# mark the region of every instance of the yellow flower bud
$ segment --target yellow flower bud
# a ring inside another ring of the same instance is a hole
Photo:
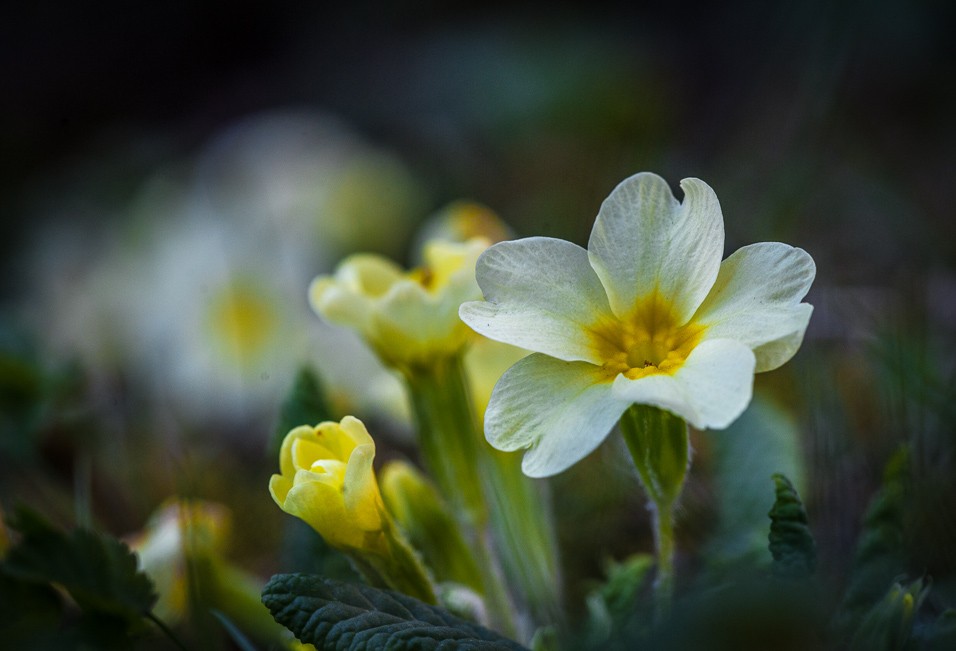
[[[481,294],[475,279],[475,262],[490,243],[485,238],[475,238],[463,243],[436,240],[426,243],[423,266],[406,272],[387,259],[371,254],[355,254],[341,263],[333,276],[320,276],[313,281],[309,294],[314,311],[329,321],[353,328],[365,339],[386,365],[402,370],[428,365],[436,358],[457,354],[475,335],[458,317],[458,308],[463,302],[480,298]]]
[[[280,474],[272,476],[269,487],[272,497],[284,511],[303,520],[319,533],[331,546],[342,549],[380,552],[385,548],[384,531],[387,517],[372,466],[375,452],[374,442],[362,422],[347,415],[340,423],[324,422],[314,427],[306,426],[297,427],[287,434],[280,451]]]

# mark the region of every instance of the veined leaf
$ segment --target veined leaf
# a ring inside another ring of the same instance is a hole
[[[773,475],[776,493],[776,499],[773,507],[768,514],[772,521],[769,537],[769,547],[774,560],[772,567],[773,573],[776,577],[799,579],[806,578],[812,575],[816,566],[816,545],[808,525],[808,519],[803,505],[795,488],[784,475],[778,473]]]
[[[444,610],[401,594],[358,584],[345,583],[311,575],[285,574],[273,576],[263,591],[263,601],[278,622],[284,625],[302,642],[313,644],[318,650],[365,651],[387,648],[394,651],[463,649],[515,651],[525,648],[485,628],[458,618]]]
[[[1,568],[4,574],[25,581],[41,584],[57,583],[63,586],[84,611],[122,618],[130,625],[138,624],[144,614],[149,612],[156,600],[152,584],[146,574],[137,570],[136,557],[125,544],[118,540],[86,529],[77,529],[68,534],[58,530],[37,515],[27,511],[20,511],[11,525],[22,533],[22,540],[10,550]]]

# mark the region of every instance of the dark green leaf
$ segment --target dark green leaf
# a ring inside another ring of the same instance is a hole
[[[803,505],[796,490],[788,479],[783,474],[773,474],[776,496],[774,506],[768,514],[772,521],[769,537],[769,548],[774,560],[772,567],[773,573],[776,577],[799,579],[806,578],[814,574],[816,563],[816,546],[808,525],[808,519]]]
[[[41,584],[56,583],[63,586],[83,610],[123,620],[132,625],[140,622],[142,616],[150,610],[156,599],[151,581],[144,573],[137,570],[136,557],[125,544],[116,539],[85,529],[77,529],[70,533],[63,532],[53,527],[38,516],[27,511],[20,511],[11,525],[22,533],[21,541],[10,550],[2,567],[3,574],[25,581]]]
[[[458,618],[443,610],[401,594],[358,584],[349,584],[312,575],[285,574],[272,577],[263,591],[263,601],[278,622],[287,627],[300,641],[313,644],[318,650],[362,651],[387,648],[394,650],[442,649],[518,650],[524,647],[485,628]]]
[[[293,385],[282,404],[280,409],[279,418],[270,447],[270,452],[273,456],[277,456],[283,440],[290,430],[301,425],[315,425],[321,422],[333,419],[332,412],[326,401],[322,385],[317,375],[311,368],[303,367],[298,371]]]

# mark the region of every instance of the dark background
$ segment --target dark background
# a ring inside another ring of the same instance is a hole
[[[264,108],[305,105],[338,114],[375,142],[391,147],[429,179],[435,204],[461,195],[481,199],[502,212],[522,233],[534,230],[584,240],[596,204],[621,177],[643,168],[658,171],[675,184],[683,176],[700,176],[716,188],[724,203],[732,245],[735,226],[751,240],[797,234],[800,245],[826,248],[821,261],[833,275],[851,282],[871,282],[904,265],[923,269],[953,262],[954,94],[954,10],[945,2],[674,3],[642,6],[638,3],[541,4],[492,2],[473,9],[426,2],[346,3],[320,8],[318,3],[107,3],[9,3],[0,17],[0,50],[3,84],[0,136],[4,250],[11,253],[32,224],[34,199],[60,190],[78,166],[109,181],[87,190],[120,202],[142,172],[166,158],[190,151],[225,122]],[[15,276],[5,263],[4,286],[16,290]]]

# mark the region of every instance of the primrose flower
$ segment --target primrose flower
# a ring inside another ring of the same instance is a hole
[[[333,276],[320,276],[313,281],[309,291],[310,302],[317,313],[328,320],[357,330],[386,365],[402,370],[428,365],[433,359],[457,354],[475,334],[458,318],[458,309],[462,302],[477,299],[481,296],[474,274],[476,260],[489,243],[485,238],[475,238],[463,243],[434,240],[425,245],[424,266],[405,272],[387,258],[369,254],[355,254],[342,262]]]
[[[284,511],[303,520],[319,533],[331,545],[339,549],[381,552],[385,547],[383,530],[388,527],[387,516],[373,469],[375,446],[363,423],[354,417],[346,416],[340,423],[324,422],[314,427],[302,426],[291,430],[286,436],[280,450],[280,474],[272,476],[269,486],[272,497]]]
[[[484,336],[535,351],[509,369],[497,383],[485,416],[485,435],[492,445],[503,450],[527,449],[522,468],[529,476],[546,476],[563,471],[596,448],[631,404],[651,405],[674,413],[699,429],[727,427],[750,403],[754,373],[775,369],[791,358],[799,348],[813,308],[801,302],[815,275],[815,264],[806,251],[776,242],[744,246],[721,263],[724,241],[723,221],[718,199],[710,186],[695,178],[681,181],[685,199],[679,203],[662,177],[643,172],[622,181],[601,206],[586,249],[559,239],[536,237],[496,244],[479,257],[476,274],[486,301],[465,303],[459,312],[466,323]]]

